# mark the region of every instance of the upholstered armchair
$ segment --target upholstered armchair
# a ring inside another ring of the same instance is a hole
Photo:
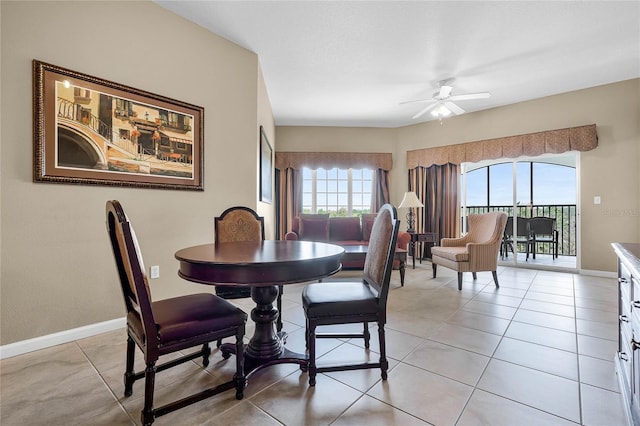
[[[474,280],[478,278],[476,272],[491,271],[496,287],[499,287],[497,275],[497,260],[507,220],[507,214],[503,212],[491,212],[484,214],[469,214],[468,219],[468,233],[461,238],[442,238],[440,246],[432,247],[432,259],[433,277],[436,278],[437,264],[455,270],[458,274],[458,289],[462,290],[462,272],[472,272]]]

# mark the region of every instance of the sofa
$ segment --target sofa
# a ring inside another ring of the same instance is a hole
[[[299,240],[325,242],[343,246],[352,245],[368,245],[371,232],[376,214],[363,214],[362,217],[329,217],[329,215],[317,214],[303,214],[293,219],[292,230],[285,235],[285,240]],[[409,234],[405,232],[400,232],[397,241],[397,247],[403,249],[407,250],[407,245],[411,239]],[[363,269],[364,265],[364,261],[348,261],[343,263],[343,269]],[[393,266],[397,268],[397,260]]]

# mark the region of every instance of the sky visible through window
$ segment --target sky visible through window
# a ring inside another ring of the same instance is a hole
[[[545,163],[517,162],[516,166],[517,174],[517,200],[520,205],[528,205],[530,198],[530,167],[533,166],[533,205],[542,205],[576,204],[576,171],[574,167]],[[513,166],[510,162],[497,164],[488,167],[484,167],[468,172],[466,178],[466,206],[485,206],[487,202],[487,174],[490,178],[490,206],[512,206],[513,188]]]
[[[304,167],[302,171],[303,187],[303,195],[302,206],[305,213],[328,213],[339,216],[356,215],[369,212],[370,208],[372,193],[373,171],[369,169],[325,169],[321,168],[314,170]]]

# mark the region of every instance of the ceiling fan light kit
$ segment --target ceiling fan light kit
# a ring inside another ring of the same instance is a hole
[[[438,107],[431,111],[431,115],[437,118],[438,117],[445,117],[451,114],[451,112],[447,107],[443,105],[439,105]]]
[[[459,115],[463,114],[466,111],[453,102],[478,99],[485,99],[490,97],[490,93],[486,92],[455,95],[451,95],[453,87],[445,84],[441,84],[439,91],[434,93],[432,98],[413,101],[403,102],[400,104],[413,103],[430,103],[428,105],[412,117],[412,119],[416,119],[430,111],[432,116],[440,120],[441,125],[442,123],[442,118],[446,117],[452,114]]]

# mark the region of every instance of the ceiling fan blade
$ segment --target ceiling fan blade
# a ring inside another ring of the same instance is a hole
[[[416,103],[420,103],[433,102],[433,99],[422,99],[420,100],[404,101],[399,103],[399,105],[410,104]]]
[[[444,85],[442,86],[441,87],[438,96],[441,99],[447,98],[450,94],[453,88],[451,87],[453,86]]]
[[[412,119],[416,119],[420,117],[436,107],[438,104],[439,103],[434,103],[430,105],[429,105],[412,117]]]
[[[465,111],[461,108],[452,102],[447,101],[447,102],[444,103],[445,107],[455,114],[458,115],[463,114]]]
[[[489,98],[491,96],[490,93],[486,92],[481,92],[483,93],[475,93],[467,94],[455,95],[450,97],[449,100],[456,101],[464,100],[483,99]]]

